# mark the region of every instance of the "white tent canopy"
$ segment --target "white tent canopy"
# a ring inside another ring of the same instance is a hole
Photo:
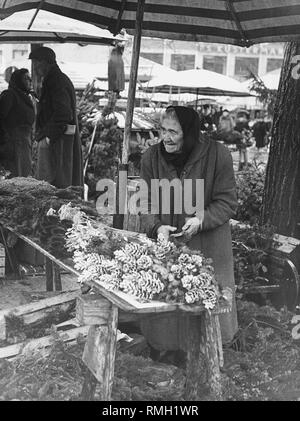
[[[215,72],[202,69],[194,69],[174,73],[171,78],[170,75],[163,75],[157,78],[152,79],[150,82],[144,84],[143,87],[144,91],[170,92],[174,93],[180,91],[181,93],[185,92],[204,95],[211,95],[242,96],[247,96],[251,95],[248,90],[239,82],[234,79],[228,77]]]
[[[273,90],[277,90],[279,85],[280,76],[281,70],[281,68],[277,69],[276,69],[273,71],[268,73],[261,78],[263,82],[267,88]]]
[[[280,75],[281,71],[281,67],[272,71],[265,74],[265,75],[260,77],[261,81],[263,82],[267,89],[273,90],[277,90],[279,85]],[[247,89],[251,90],[252,80],[253,79],[249,79],[242,83]]]

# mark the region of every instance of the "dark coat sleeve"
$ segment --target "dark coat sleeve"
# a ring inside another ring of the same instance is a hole
[[[14,93],[9,90],[4,90],[0,96],[0,144],[8,142],[7,141],[7,137],[6,126],[5,121],[11,110],[14,105],[15,98],[14,97]]]
[[[58,81],[55,83],[51,83],[47,88],[47,92],[49,96],[50,94],[49,102],[51,105],[52,112],[51,117],[45,125],[41,129],[39,132],[38,137],[40,139],[44,137],[48,137],[53,142],[57,141],[64,133],[66,129],[66,125],[73,120],[73,116],[72,101],[70,93],[67,85]]]
[[[151,203],[151,189],[151,181],[155,178],[153,173],[152,164],[152,151],[150,147],[142,156],[140,177],[147,183],[148,187],[148,194],[143,196],[141,205],[142,209],[140,217],[141,225],[141,231],[147,234],[151,239],[156,237],[157,230],[162,224],[159,217],[158,206],[156,206],[157,212],[155,213],[151,212],[151,207],[154,208],[155,204]]]
[[[216,166],[212,190],[211,201],[204,211],[204,218],[202,226],[202,231],[210,230],[222,225],[230,220],[235,215],[238,204],[236,193],[236,186],[234,174],[232,158],[229,150],[221,145],[217,145],[219,146],[217,155]]]
[[[0,119],[1,123],[6,118],[14,104],[14,95],[10,90],[6,90],[5,92],[4,90],[0,96]]]

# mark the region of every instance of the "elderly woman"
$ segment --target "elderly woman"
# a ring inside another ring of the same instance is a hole
[[[18,69],[13,72],[11,76],[8,89],[2,92],[0,98],[0,144],[1,160],[4,167],[11,172],[11,176],[21,176],[26,177],[31,175],[32,159],[31,147],[32,145],[32,131],[35,118],[35,113],[34,104],[30,95],[31,89],[31,79],[27,69]]]
[[[150,189],[152,179],[166,179],[170,181],[177,178],[183,183],[185,179],[204,179],[204,212],[187,215],[184,210],[180,213],[174,212],[175,204],[170,206],[171,211],[167,214],[161,212],[161,203],[157,206],[158,210],[156,214],[141,214],[141,223],[142,231],[147,233],[149,237],[154,238],[159,234],[163,234],[167,239],[176,232],[182,233],[182,240],[192,249],[200,249],[206,257],[212,258],[217,280],[224,287],[230,287],[234,291],[233,259],[229,219],[235,215],[237,205],[236,188],[231,154],[227,148],[219,143],[205,138],[200,134],[198,114],[192,109],[179,106],[167,107],[161,119],[161,142],[150,147],[143,155],[141,165],[141,178],[145,180]],[[157,350],[171,350],[184,349],[184,344],[178,336],[178,327],[179,319],[173,315],[156,315],[142,322],[142,330],[150,345]],[[237,330],[236,308],[234,302],[232,312],[220,316],[220,320],[223,344],[230,342]],[[195,200],[195,189],[192,194]],[[152,198],[149,192],[148,201]]]

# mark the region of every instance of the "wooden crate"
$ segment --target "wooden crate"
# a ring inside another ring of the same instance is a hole
[[[0,278],[6,277],[5,276],[5,249],[3,245],[1,243],[0,246]]]

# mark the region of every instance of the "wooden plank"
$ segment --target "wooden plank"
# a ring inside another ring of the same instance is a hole
[[[0,358],[11,358],[16,356],[20,354],[24,354],[28,352],[33,352],[39,349],[48,347],[53,345],[53,337],[51,335],[40,338],[31,340],[30,342],[24,342],[12,345],[6,347],[0,348]],[[74,341],[80,335],[87,336],[89,327],[87,325],[82,327],[74,328],[64,332],[64,337],[63,341],[68,343]]]
[[[80,273],[77,271],[71,266],[67,264],[66,264],[58,259],[50,253],[42,248],[42,247],[35,242],[29,238],[17,232],[10,227],[4,227],[9,230],[19,237],[21,239],[33,247],[58,265],[67,271],[79,276]]]
[[[192,305],[177,303],[168,303],[160,301],[141,302],[137,300],[137,298],[124,292],[115,290],[111,291],[107,290],[100,282],[96,281],[92,281],[88,283],[97,290],[102,296],[106,298],[117,306],[123,311],[141,314],[154,313],[159,313],[180,310],[185,312],[200,313],[206,310],[203,305]],[[227,312],[231,310],[230,304],[227,305],[222,305],[215,307],[217,308],[212,311],[217,314],[223,312]]]
[[[300,240],[296,238],[292,237],[290,237],[278,234],[275,234],[274,236],[274,240],[281,243],[288,243],[295,246],[300,246]]]
[[[274,293],[280,290],[280,285],[268,285],[264,286],[251,286],[242,288],[241,291],[244,293],[250,294],[253,293]]]
[[[105,401],[111,400],[111,395],[114,373],[114,366],[116,349],[117,337],[118,308],[110,303],[111,307],[110,317],[106,325],[98,326],[91,326],[88,335],[82,359],[90,371],[100,384],[100,400]],[[92,394],[94,391],[94,387],[89,387],[95,380],[88,373],[89,379],[85,379],[82,391],[82,398],[85,400],[92,400],[91,392]]]
[[[91,294],[93,295],[83,295],[77,298],[76,303],[76,318],[81,325],[100,325],[107,324],[110,316],[111,310],[111,303],[105,298],[99,295]]]
[[[37,302],[28,304],[0,311],[0,339],[5,340],[7,335],[6,328],[6,317],[12,315],[18,317],[23,317],[24,322],[29,324],[34,322],[38,320],[39,318],[44,317],[47,310],[53,311],[54,308],[58,306],[75,301],[77,297],[81,294],[80,290],[70,292],[62,293],[57,296],[41,300]]]

